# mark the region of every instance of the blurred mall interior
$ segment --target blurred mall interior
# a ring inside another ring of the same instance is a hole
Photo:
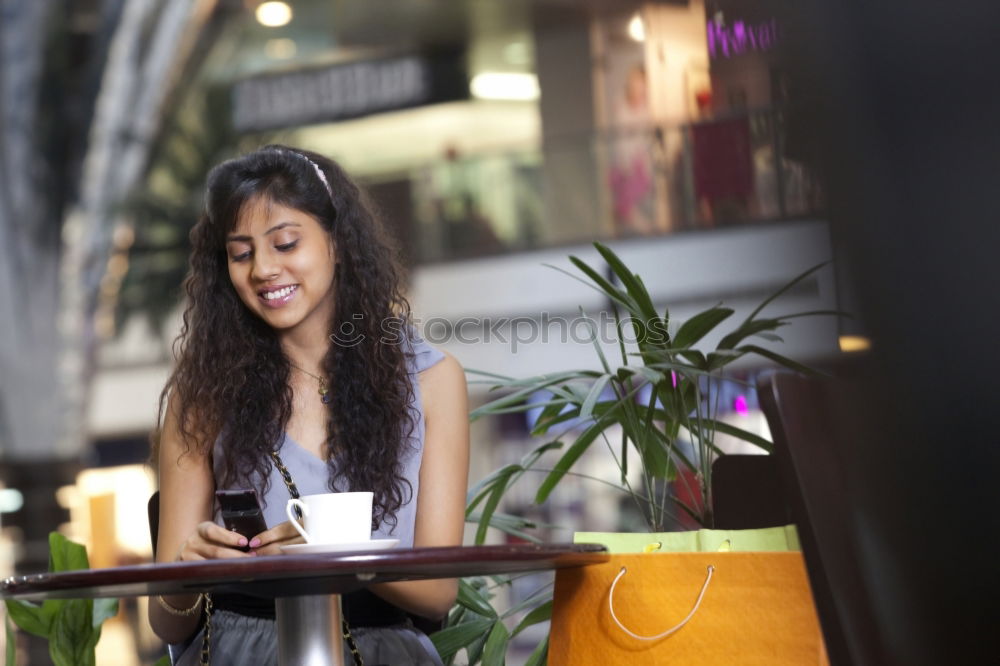
[[[398,241],[409,273],[407,293],[419,331],[470,369],[516,376],[596,366],[594,349],[545,324],[609,310],[603,297],[556,269],[570,270],[569,254],[598,265],[593,240],[610,243],[678,322],[722,300],[743,316],[774,290],[813,265],[830,262],[783,297],[779,310],[860,310],[841,239],[829,229],[832,207],[808,110],[817,100],[800,91],[802,62],[793,50],[806,41],[825,44],[850,30],[832,20],[827,35],[808,32],[809,21],[775,0],[173,0],[43,0],[3,3],[0,101],[4,100],[2,195],[2,392],[0,396],[0,574],[45,570],[48,532],[56,528],[86,545],[94,568],[150,560],[145,502],[156,487],[148,462],[149,439],[179,326],[189,231],[200,212],[203,180],[210,165],[265,143],[286,143],[330,155],[360,181]],[[614,496],[584,484],[565,483],[543,508],[512,493],[506,512],[532,514],[546,540],[569,540],[575,527],[609,531],[629,526]],[[782,335],[781,354],[821,366],[868,344],[865,318],[803,318]],[[515,414],[474,422],[472,482],[532,449],[527,417]],[[116,665],[151,663],[164,652],[145,623],[144,599],[136,599],[106,626],[100,650],[114,650]],[[746,381],[724,395],[724,419],[767,437],[751,380],[770,368],[760,360],[734,365],[733,377]],[[487,401],[489,384],[471,383],[472,405]],[[596,460],[587,470],[596,477],[618,474]],[[27,232],[13,220],[39,220]]]

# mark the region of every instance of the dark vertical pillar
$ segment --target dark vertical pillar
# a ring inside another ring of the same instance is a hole
[[[998,488],[1000,411],[994,406],[1000,357],[995,344],[1000,338],[997,287],[1000,283],[998,206],[1000,89],[996,86],[996,26],[1000,24],[1000,3],[976,0],[948,5],[923,1],[809,0],[797,3],[771,3],[790,17],[786,33],[799,96],[800,128],[814,138],[814,156],[825,168],[831,227],[849,262],[861,312],[872,337],[875,378],[856,394],[842,416],[860,422],[849,442],[848,511],[859,543],[858,555],[886,655],[877,663],[914,665],[991,663],[1000,649],[994,602],[1000,589],[994,546]]]

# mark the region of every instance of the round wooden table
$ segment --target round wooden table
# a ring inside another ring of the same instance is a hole
[[[0,582],[0,598],[39,601],[50,599],[121,597],[207,592],[230,592],[275,599],[279,662],[283,666],[343,666],[340,630],[340,595],[374,583],[404,580],[450,578],[547,570],[601,563],[609,559],[605,546],[597,544],[519,544],[511,545],[340,552],[324,554],[292,555],[143,565],[14,576]]]

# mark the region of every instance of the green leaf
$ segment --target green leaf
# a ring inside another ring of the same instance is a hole
[[[753,335],[766,331],[772,331],[789,324],[778,319],[761,319],[750,322],[746,322],[734,331],[723,338],[717,346],[717,350],[725,350],[732,349],[740,342],[744,339]]]
[[[5,602],[9,617],[19,628],[32,634],[44,638],[48,638],[52,631],[54,619],[63,602],[39,606],[30,602],[18,600],[6,600]]]
[[[545,603],[552,600],[554,581],[544,585],[533,593],[505,611],[501,616],[505,620],[510,618],[528,609],[532,609]]]
[[[655,478],[670,479],[674,476],[667,449],[658,442],[656,436],[649,433],[658,432],[655,428],[646,429],[647,436],[641,437],[634,434],[633,439],[641,456],[643,467],[649,475]]]
[[[560,413],[543,424],[536,423],[536,425],[531,432],[532,436],[537,436],[545,434],[555,426],[563,423],[580,418],[580,407],[574,407]],[[598,408],[595,405],[595,410]]]
[[[101,626],[103,621],[117,613],[118,601],[114,599],[73,599],[69,600],[47,600],[40,606],[20,601],[10,600],[6,602],[10,618],[26,631],[48,639],[50,656],[55,666],[92,666],[95,662],[95,648],[101,633]],[[49,568],[52,573],[90,568],[86,550],[82,545],[73,542],[57,532],[50,532],[49,537]]]
[[[704,518],[697,510],[673,495],[670,495],[669,498],[674,504],[682,510],[690,517],[699,524],[707,527],[704,523]]]
[[[653,408],[648,405],[639,413],[640,408],[631,397],[644,387],[641,383],[620,400],[620,409],[614,412],[608,411],[604,417],[614,417],[621,426],[626,440],[631,440],[642,460],[642,464],[647,474],[657,478],[665,478],[669,472],[669,458],[666,451],[658,444],[655,434],[659,430],[653,422]],[[651,392],[649,401],[655,403],[655,392]],[[625,441],[622,442],[623,460],[625,455]]]
[[[612,419],[604,417],[586,429],[560,459],[555,465],[552,472],[545,478],[536,493],[535,502],[539,504],[543,503],[558,483],[597,437],[612,423]]]
[[[594,406],[604,390],[611,378],[611,374],[603,374],[594,383],[583,404],[580,409],[580,416],[584,418],[588,418],[592,415]]]
[[[700,313],[689,319],[682,325],[673,338],[673,347],[678,348],[684,348],[689,347],[700,340],[709,332],[733,314],[734,310],[724,307],[715,307]]]
[[[646,343],[639,346],[645,349],[658,349],[669,348],[674,344],[669,333],[669,321],[663,318],[657,317],[646,321],[647,327],[646,337],[637,341]]]
[[[501,385],[493,388],[517,388],[513,392],[483,405],[474,410],[470,414],[470,421],[474,421],[484,416],[515,411],[524,411],[535,408],[538,404],[529,404],[528,401],[536,392],[547,389],[568,399],[572,399],[572,393],[566,393],[569,389],[568,382],[575,381],[590,383],[602,373],[594,371],[574,371],[533,377],[525,380],[520,380]]]
[[[628,477],[628,444],[629,440],[626,432],[623,428],[621,432],[619,453],[620,469],[620,482],[622,486],[626,486]]]
[[[104,621],[113,617],[118,614],[119,604],[118,599],[93,599],[93,627],[99,629]]]
[[[738,351],[746,353],[752,353],[769,359],[785,367],[810,376],[830,377],[829,374],[815,369],[771,351],[755,345],[745,345],[738,348]]]
[[[68,601],[55,618],[51,637],[49,641],[49,652],[55,666],[93,666],[95,662],[94,650],[91,641],[93,630],[92,621],[91,600],[75,599]],[[95,637],[93,644],[97,645]]]
[[[513,381],[500,387],[519,388],[532,388],[537,389],[552,386],[551,391],[556,392],[560,391],[560,386],[566,385],[574,381],[588,382],[600,374],[599,372],[591,370],[573,370],[554,373],[549,373],[530,377]]]
[[[706,423],[719,432],[733,436],[755,445],[769,453],[772,451],[773,444],[768,440],[748,431],[736,427],[724,422],[710,419],[704,419]]]
[[[511,633],[511,637],[515,636],[529,626],[550,620],[552,615],[553,602],[550,598],[549,600],[531,611],[522,619]]]
[[[588,316],[581,306],[579,310],[581,317],[586,323],[590,332],[590,341],[594,347],[602,367],[605,374],[611,374],[610,366],[601,347],[600,341],[596,325],[592,319]]]
[[[510,635],[501,621],[497,621],[492,628],[484,646],[482,661],[483,666],[505,666],[505,658],[506,650]]]
[[[548,452],[562,448],[563,444],[561,441],[555,440],[546,443],[536,448],[524,456],[521,460],[521,466],[526,469],[531,468],[541,456]]]
[[[536,647],[526,661],[524,666],[545,666],[547,659],[547,655],[549,643],[549,635],[546,635],[542,642]]]
[[[468,493],[466,516],[467,520],[477,505],[491,493],[493,485],[497,483],[507,483],[507,478],[513,471],[519,476],[524,470],[532,467],[542,455],[549,451],[559,449],[563,444],[559,441],[551,441],[537,447],[521,458],[520,465],[509,465],[494,472],[476,484]]]
[[[467,608],[482,617],[492,619],[497,619],[498,615],[496,611],[490,603],[485,591],[476,588],[472,585],[466,582],[465,579],[460,579],[457,599],[457,603]]]
[[[654,362],[647,363],[647,369],[673,371],[678,374],[686,376],[712,376],[712,372],[691,365],[670,360],[658,360]],[[664,380],[669,373],[662,373],[661,376]],[[734,351],[733,356],[737,355]],[[678,380],[682,379],[678,376]]]
[[[60,572],[74,570],[88,569],[89,565],[86,550],[83,546],[74,542],[57,532],[50,532],[49,539],[50,556],[49,561],[49,571],[54,572]]]
[[[154,666],[171,666],[171,663],[169,655],[164,655],[154,663]]]
[[[498,407],[490,407],[489,411],[470,413],[470,422],[474,422],[484,416],[519,413],[523,413],[558,402],[561,406],[565,404],[564,400],[535,403],[524,402]]]
[[[493,585],[490,589],[497,587],[512,587],[513,577],[509,574],[492,574],[488,577],[493,581]],[[492,600],[492,593],[490,596]]]
[[[719,350],[708,354],[707,361],[707,366],[710,371],[716,371],[742,357],[745,353],[732,350]]]
[[[605,295],[614,302],[616,302],[623,307],[632,312],[637,310],[636,304],[622,291],[613,285],[597,271],[575,256],[570,256],[569,259],[574,265],[597,285],[597,290]]]
[[[595,247],[625,287],[627,292],[638,306],[638,312],[646,321],[650,321],[658,317],[649,294],[638,274],[633,274],[620,258],[610,248],[598,242],[594,242]]]
[[[638,376],[653,384],[658,384],[666,379],[666,375],[651,367],[643,366],[627,366],[618,369],[617,375],[620,381],[624,382],[629,375]]]
[[[494,492],[495,487],[499,484],[505,485],[512,474],[523,469],[523,465],[511,464],[505,466],[486,477],[474,486],[469,492],[466,511],[467,518],[480,503]]]
[[[473,421],[484,415],[494,414],[505,408],[513,406],[518,406],[527,405],[527,402],[534,393],[547,387],[549,383],[543,382],[539,382],[539,384],[526,387],[485,404],[472,411],[469,418]],[[533,408],[535,405],[528,405],[528,408]]]
[[[516,529],[536,528],[540,525],[534,521],[530,521],[519,516],[498,512],[494,512],[491,518],[491,526],[500,527],[508,527]],[[477,523],[482,514],[472,514],[466,517],[466,522],[471,523]]]
[[[705,356],[701,351],[695,350],[682,350],[677,353],[684,358],[693,366],[701,370],[706,370],[708,364]]]
[[[512,377],[470,368],[466,368],[464,373],[487,377],[494,379],[498,379],[504,382],[512,382],[517,380]]]
[[[533,522],[525,520],[519,517],[498,513],[494,513],[490,518],[488,522],[489,526],[499,530],[504,533],[529,542],[538,544],[543,543],[543,539],[524,531],[523,528],[538,528],[537,524]],[[482,518],[481,514],[473,514],[466,517],[466,522],[473,524],[479,524]]]
[[[470,615],[468,609],[456,603],[451,609],[445,621],[444,627],[459,625],[467,615]]]
[[[672,457],[678,460],[684,465],[692,469],[697,469],[693,462],[682,452],[681,448],[675,446],[675,442],[673,438],[666,433],[658,429],[653,429],[652,432],[654,438],[658,439],[660,444],[659,449],[665,457],[668,451]],[[674,466],[668,464],[666,470],[661,478],[666,478],[671,479],[674,472]],[[653,410],[658,412],[660,410]]]
[[[497,508],[507,488],[511,477],[516,471],[520,471],[520,466],[515,466],[509,473],[497,480],[490,493],[482,512],[479,525],[475,537],[475,545],[481,545],[484,543],[489,523],[493,514]]]
[[[482,655],[484,647],[490,628],[488,627],[479,637],[466,647],[466,650],[468,659],[467,663],[471,665],[479,664],[482,659]]]
[[[747,318],[744,322],[749,322],[769,304],[803,280],[823,267],[830,262],[823,262],[808,269],[794,278],[763,301]]]
[[[430,638],[441,657],[446,658],[457,653],[461,649],[466,648],[485,635],[494,624],[495,620],[478,618],[455,626],[448,627],[431,635]]]
[[[571,404],[565,400],[554,400],[547,402],[537,418],[532,429],[532,434],[541,434],[547,431],[550,426],[549,422],[556,418]]]

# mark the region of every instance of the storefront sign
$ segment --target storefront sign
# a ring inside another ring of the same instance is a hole
[[[774,46],[777,38],[777,27],[774,19],[753,24],[738,20],[729,25],[712,20],[707,21],[707,41],[710,58],[728,58],[750,52],[763,52],[771,50]]]
[[[428,57],[414,55],[333,65],[327,67],[264,75],[244,80],[235,84],[232,97],[234,126],[239,132],[254,131],[341,120],[391,110],[465,98],[468,94],[467,81],[458,56]]]

